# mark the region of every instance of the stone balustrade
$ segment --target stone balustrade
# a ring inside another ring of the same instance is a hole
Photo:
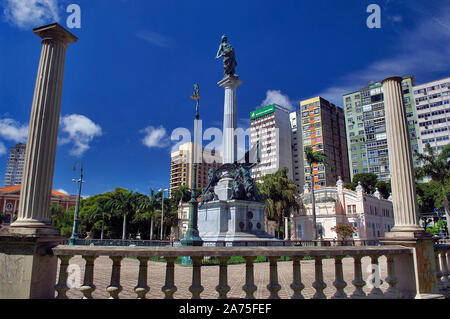
[[[292,261],[292,282],[289,286],[292,290],[291,299],[303,299],[302,290],[306,287],[302,281],[301,260],[308,256],[314,260],[314,273],[315,281],[311,284],[315,291],[313,299],[327,299],[324,290],[327,286],[324,280],[323,271],[323,259],[328,258],[334,259],[335,269],[335,279],[333,283],[335,290],[332,299],[361,298],[394,298],[411,297],[404,294],[395,287],[399,281],[396,275],[402,269],[397,269],[394,262],[395,256],[412,254],[412,249],[402,246],[354,247],[112,247],[90,246],[69,246],[61,245],[53,248],[53,253],[60,259],[60,268],[58,281],[55,287],[58,299],[67,299],[67,293],[69,289],[67,285],[69,260],[75,256],[82,256],[85,262],[84,280],[80,289],[85,299],[91,299],[96,288],[94,284],[94,260],[101,256],[106,256],[113,260],[109,285],[106,289],[111,299],[118,299],[122,290],[120,274],[121,270],[121,262],[123,258],[132,257],[139,261],[139,272],[134,290],[137,299],[145,299],[150,289],[147,282],[148,262],[150,258],[163,256],[166,261],[165,283],[161,289],[166,299],[173,299],[178,289],[175,285],[175,260],[181,256],[190,256],[192,261],[192,280],[189,289],[193,299],[199,299],[204,289],[201,278],[203,258],[209,256],[219,258],[219,270],[216,289],[220,299],[226,299],[231,287],[228,285],[227,262],[231,256],[242,256],[245,260],[245,283],[242,287],[246,299],[255,299],[256,288],[254,274],[254,262],[257,256],[265,256],[268,260],[269,282],[267,289],[270,293],[270,299],[280,299],[278,293],[281,289],[278,277],[278,261],[281,256],[289,256]],[[384,280],[389,286],[384,292],[375,284],[367,295],[362,288],[367,284],[363,277],[361,259],[365,257],[370,257],[372,266],[377,267],[380,256],[386,256],[387,276]],[[344,292],[344,288],[351,284],[344,281],[342,262],[343,258],[353,258],[354,262],[353,293],[348,295]],[[445,270],[440,271],[437,275],[442,285],[448,285],[448,253],[445,247],[438,247],[437,253]]]
[[[435,250],[435,254],[436,274],[438,285],[439,292],[445,296],[446,298],[450,298],[450,277],[449,279],[450,271],[450,244],[438,244],[434,246]]]

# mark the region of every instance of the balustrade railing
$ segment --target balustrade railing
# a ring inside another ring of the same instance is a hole
[[[321,246],[325,247],[340,246],[376,246],[383,245],[377,240],[370,240],[349,239],[345,240],[269,240],[247,241],[204,241],[203,246],[218,247],[229,247],[233,246],[250,247],[259,246],[264,247],[277,246],[288,247],[293,246],[310,247]],[[76,239],[73,245],[84,246],[126,246],[167,247],[178,247],[182,246],[180,241],[158,240],[140,240],[132,239],[128,240],[116,239]]]
[[[450,273],[450,244],[437,244],[434,246],[435,250],[435,254],[436,274],[439,292],[445,296],[446,298],[450,298],[450,277],[449,279]]]
[[[405,296],[396,288],[398,281],[396,273],[402,270],[397,269],[394,260],[396,255],[412,255],[411,249],[403,246],[349,247],[243,247],[138,247],[64,246],[53,247],[53,253],[60,259],[59,277],[55,288],[58,299],[66,299],[69,288],[67,284],[69,260],[74,256],[80,256],[86,261],[84,276],[84,281],[80,289],[83,294],[83,298],[90,299],[96,289],[94,282],[94,261],[101,256],[108,256],[112,261],[110,284],[106,289],[111,299],[118,299],[123,289],[121,285],[121,264],[123,259],[128,257],[137,258],[139,267],[136,286],[134,290],[137,299],[145,299],[150,290],[147,275],[149,258],[163,256],[166,261],[165,282],[161,289],[166,299],[173,299],[178,289],[175,284],[175,262],[178,257],[185,256],[190,256],[192,261],[192,279],[189,291],[194,299],[200,298],[204,288],[202,284],[202,259],[207,256],[216,257],[220,260],[216,290],[220,299],[226,299],[230,290],[228,283],[228,260],[233,256],[242,256],[245,261],[245,283],[242,287],[246,299],[254,299],[257,288],[255,281],[254,261],[259,255],[268,258],[269,282],[266,288],[269,292],[271,299],[278,299],[281,287],[279,281],[278,261],[281,256],[288,256],[292,261],[292,282],[290,286],[292,299],[302,299],[306,297],[301,293],[305,289],[305,285],[302,281],[301,260],[306,257],[310,257],[314,263],[314,281],[312,285],[315,291],[313,298],[318,299],[328,298],[324,292],[327,287],[324,277],[323,264],[324,259],[333,259],[335,267],[333,284],[335,292],[331,297],[336,299],[357,298],[400,298]],[[386,281],[388,288],[383,291],[375,284],[368,295],[363,289],[367,282],[363,280],[361,259],[368,256],[373,267],[377,267],[380,256],[385,256],[387,271]],[[437,247],[436,251],[443,268],[437,275],[442,289],[445,282],[448,287],[448,252],[445,247]],[[348,295],[344,290],[349,283],[344,281],[343,258],[353,258],[354,262],[353,284],[353,292]]]

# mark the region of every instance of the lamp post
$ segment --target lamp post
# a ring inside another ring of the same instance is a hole
[[[191,199],[189,203],[189,219],[188,228],[185,236],[181,242],[182,246],[202,246],[204,241],[199,237],[198,224],[197,226],[198,218],[198,206],[196,190],[197,166],[197,155],[198,133],[198,123],[200,119],[199,112],[200,97],[199,92],[199,88],[198,84],[194,84],[194,93],[191,97],[191,99],[196,100],[196,111],[194,129],[193,161],[193,167],[191,183]],[[191,262],[189,255],[188,256],[183,257],[183,264],[190,264]]]
[[[164,200],[165,192],[169,190],[167,189],[160,189],[159,192],[162,192],[162,209],[161,226],[161,236],[160,234],[161,241],[164,240]]]
[[[79,184],[79,189],[78,194],[75,211],[73,228],[72,235],[69,241],[70,246],[75,244],[75,240],[78,239],[78,228],[79,218],[78,220],[79,212],[80,201],[81,197],[82,185],[84,183],[83,178],[83,166],[81,162],[82,161],[78,161],[74,164],[73,171],[76,171],[76,167],[78,163],[80,166],[80,179],[76,180],[76,179],[71,180]]]

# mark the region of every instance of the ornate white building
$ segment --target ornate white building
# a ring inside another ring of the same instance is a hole
[[[367,240],[376,240],[384,236],[385,232],[389,232],[394,225],[393,208],[392,201],[383,199],[377,189],[374,195],[364,193],[362,186],[358,185],[356,191],[345,189],[343,181],[339,178],[336,187],[322,187],[315,190],[316,206],[316,218],[318,231],[324,240],[330,240],[339,239],[336,233],[330,229],[338,224],[349,224],[357,227],[357,232],[352,239]],[[312,213],[311,194],[308,187],[306,187],[302,196],[303,205],[298,214],[293,216],[291,227],[294,240],[313,240],[313,220]]]

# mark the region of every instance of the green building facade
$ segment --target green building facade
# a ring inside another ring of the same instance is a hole
[[[383,88],[381,82],[376,82],[358,91],[343,95],[349,159],[351,179],[355,174],[362,173],[374,173],[378,175],[379,180],[390,180],[389,165],[389,158],[386,131]],[[413,86],[415,85],[415,79],[411,76],[406,76],[402,82],[403,96],[410,137],[412,153],[415,151],[422,152],[422,146],[415,103]],[[421,164],[413,157],[414,166],[417,166]]]

